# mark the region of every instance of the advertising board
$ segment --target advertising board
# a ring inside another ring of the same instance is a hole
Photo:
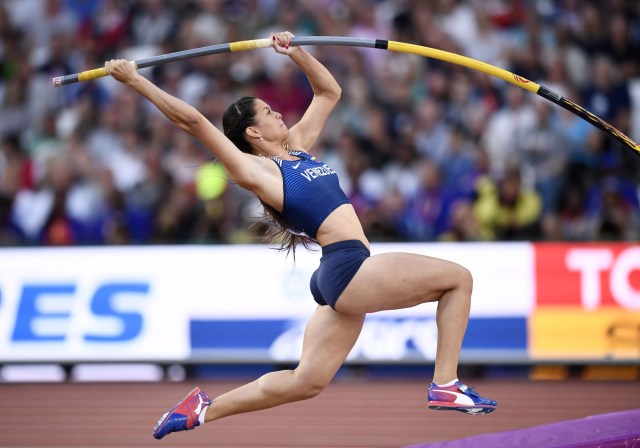
[[[535,359],[561,359],[640,360],[640,247],[634,244],[536,244],[536,307],[529,319],[529,342],[531,356]]]
[[[52,249],[4,249],[0,251],[0,362],[33,361],[103,361],[124,360],[236,362],[295,361],[300,354],[305,323],[316,307],[308,288],[308,280],[319,263],[320,253],[299,251],[295,262],[263,245],[240,246],[121,247]],[[568,359],[597,360],[640,359],[640,247],[632,244],[557,244],[506,243],[448,244],[373,244],[372,254],[396,251],[410,252],[452,260],[468,268],[475,278],[470,320],[463,346],[461,361],[512,361]],[[435,322],[436,303],[429,303],[408,309],[371,314],[349,359],[365,362],[420,362],[434,358],[437,329]]]

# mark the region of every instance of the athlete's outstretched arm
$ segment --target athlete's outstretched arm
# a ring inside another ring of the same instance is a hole
[[[105,63],[105,66],[113,77],[149,100],[170,120],[180,129],[194,136],[204,144],[224,166],[230,177],[241,186],[253,191],[262,171],[256,157],[243,153],[219,130],[194,107],[179,99],[165,92],[136,71],[130,62],[125,60],[112,60]]]
[[[300,121],[290,129],[289,143],[297,149],[303,149],[308,151],[317,139],[327,119],[341,97],[341,88],[327,68],[311,55],[300,47],[289,47],[293,36],[288,32],[274,34],[274,48],[278,53],[286,54],[297,64],[307,77],[314,93],[313,100]]]

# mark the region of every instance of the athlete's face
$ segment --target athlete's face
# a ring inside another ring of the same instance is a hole
[[[275,111],[273,111],[269,105],[260,99],[256,99],[254,103],[256,114],[256,125],[254,126],[260,133],[264,140],[271,142],[277,142],[279,143],[287,139],[289,135],[289,130],[282,120],[282,115]]]

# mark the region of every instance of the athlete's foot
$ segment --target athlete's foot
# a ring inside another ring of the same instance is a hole
[[[496,401],[482,397],[473,390],[457,380],[453,385],[447,386],[438,386],[433,383],[430,385],[428,393],[428,408],[436,410],[454,410],[474,415],[490,413],[496,410],[497,405]]]
[[[200,425],[199,418],[204,409],[211,404],[211,400],[207,394],[196,387],[181,401],[175,405],[172,409],[163,415],[154,428],[153,435],[157,440],[172,432],[187,430],[191,430]]]

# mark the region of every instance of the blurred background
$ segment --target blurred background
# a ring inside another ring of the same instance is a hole
[[[260,215],[256,200],[237,186],[226,182],[223,170],[199,144],[170,124],[147,102],[109,78],[53,89],[50,78],[99,67],[110,58],[136,59],[213,44],[267,37],[270,31],[289,30],[298,35],[357,36],[402,41],[441,49],[485,61],[551,88],[603,118],[634,139],[640,139],[640,5],[630,0],[603,2],[574,0],[408,1],[310,1],[10,0],[0,3],[0,244],[4,246],[45,246],[259,242],[260,226],[251,226]],[[459,66],[410,55],[367,49],[319,47],[308,49],[330,69],[343,88],[343,98],[313,151],[337,172],[372,241],[635,241],[640,234],[638,193],[640,166],[636,157],[596,128],[545,100],[505,82]],[[204,57],[143,70],[157,85],[197,107],[218,127],[225,107],[242,95],[258,95],[282,114],[289,127],[298,122],[312,94],[303,74],[286,58],[264,50]]]
[[[298,36],[323,35],[377,38],[428,46],[482,60],[549,87],[606,120],[635,140],[640,140],[640,3],[634,0],[591,1],[583,0],[315,0],[301,1],[257,0],[6,0],[0,3],[0,330],[0,361],[3,381],[26,379],[34,372],[19,363],[43,363],[39,375],[54,378],[85,378],[81,370],[69,370],[81,361],[152,362],[141,366],[140,377],[181,379],[196,375],[241,374],[246,364],[295,362],[305,319],[314,310],[307,282],[320,256],[299,252],[296,266],[262,246],[259,202],[227,179],[223,168],[192,138],[177,129],[146,101],[110,78],[53,88],[51,78],[99,67],[110,58],[136,59],[213,44],[267,37],[273,31],[289,30]],[[540,374],[567,378],[573,364],[626,365],[623,376],[637,379],[640,354],[640,159],[604,133],[549,102],[501,80],[445,62],[381,50],[320,46],[307,48],[336,76],[344,94],[315,147],[308,149],[336,170],[377,252],[405,250],[456,260],[470,268],[476,279],[473,310],[461,361],[476,374],[539,363],[559,365]],[[287,58],[267,49],[189,59],[140,71],[163,89],[193,105],[219,127],[224,109],[243,94],[264,98],[292,126],[301,116],[313,95],[303,74]],[[434,308],[420,308],[371,319],[351,360],[365,365],[429,369],[435,351]],[[119,376],[100,365],[95,378],[113,379]]]

